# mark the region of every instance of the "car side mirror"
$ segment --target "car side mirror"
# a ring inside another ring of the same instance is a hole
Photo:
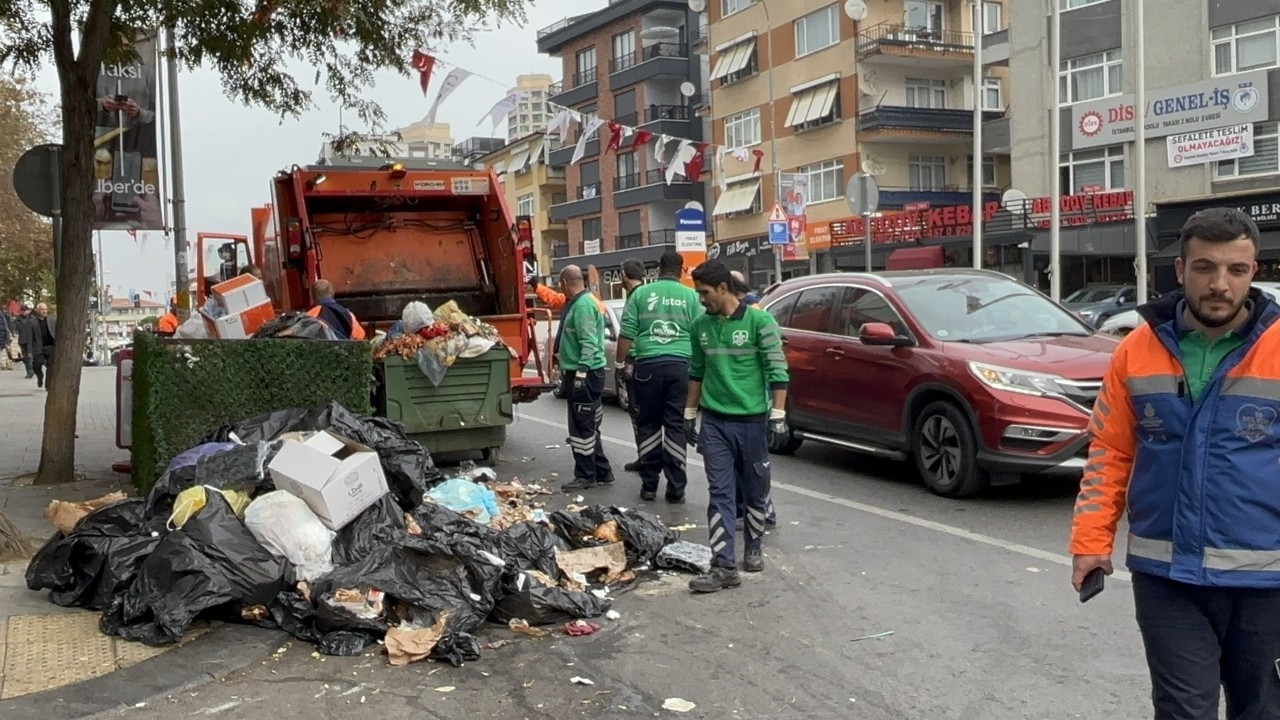
[[[859,332],[859,338],[862,343],[869,346],[882,346],[899,347],[912,345],[910,338],[899,336],[889,324],[872,322],[862,325]]]

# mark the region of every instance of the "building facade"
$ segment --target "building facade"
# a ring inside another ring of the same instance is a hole
[[[497,173],[508,210],[517,220],[517,226],[526,216],[529,220],[538,274],[545,277],[551,273],[551,259],[557,251],[563,252],[568,243],[568,227],[565,221],[552,219],[549,208],[564,198],[566,180],[563,166],[549,166],[538,156],[543,147],[544,134],[540,132],[525,136],[477,159],[474,164],[477,169],[491,168]],[[561,146],[553,138],[548,148],[553,151]]]
[[[690,11],[687,0],[615,0],[602,10],[566,19],[537,32],[539,52],[563,59],[563,80],[552,88],[549,111],[554,115],[561,106],[654,135],[700,142],[706,137],[703,118],[696,111],[704,101],[704,62],[692,47],[700,40],[699,14]],[[551,153],[551,164],[565,167],[566,195],[550,209],[551,220],[568,224],[567,243],[553,253],[553,272],[568,264],[593,265],[600,271],[606,295],[615,296],[622,291],[616,277],[622,260],[634,256],[652,266],[675,241],[675,212],[690,202],[707,203],[706,184],[699,179],[667,182],[664,165],[655,158],[653,142],[637,148],[629,138],[616,152],[608,148],[608,124],[585,145],[585,156],[577,163],[570,162],[583,127],[577,124],[561,149]]]
[[[1258,209],[1257,218],[1267,230],[1263,243],[1264,277],[1276,279],[1280,237],[1273,215],[1280,177],[1276,122],[1280,119],[1280,6],[1273,0],[1168,0],[1147,4],[1144,21],[1146,114],[1145,175],[1148,207],[1137,210],[1152,218],[1146,232],[1156,290],[1167,291],[1176,286],[1170,265],[1176,252],[1176,233],[1170,231],[1171,217],[1185,218],[1185,209],[1219,204]],[[1130,190],[1135,186],[1134,97],[1138,68],[1136,41],[1139,30],[1131,3],[1114,0],[1060,0],[1060,67],[1052,68],[1050,23],[1042,3],[1011,3],[1010,63],[1020,109],[1011,123],[1014,186],[1033,197],[1049,194],[1053,171],[1059,173],[1064,196]],[[1072,231],[1073,241],[1091,251],[1064,265],[1063,287],[1132,280],[1135,245],[1132,223],[1103,223]],[[1183,154],[1200,142],[1220,134],[1233,127],[1252,147],[1251,155],[1213,160]],[[1051,108],[1055,89],[1059,94],[1061,135],[1056,159],[1051,148],[1050,113],[1034,109]],[[1047,239],[1039,232],[1034,242],[1037,266],[1047,262]]]
[[[508,140],[513,142],[534,133],[543,131],[551,117],[547,110],[547,98],[554,81],[552,76],[544,74],[518,75],[516,85],[510,92],[519,94],[516,108],[508,116]]]

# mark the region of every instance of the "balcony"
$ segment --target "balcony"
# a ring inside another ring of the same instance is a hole
[[[556,241],[552,243],[551,249],[552,257],[554,258],[569,257],[569,248],[567,240],[563,241]]]
[[[566,196],[566,201],[558,204],[553,204],[549,211],[549,218],[553,221],[559,221],[574,217],[600,213],[602,206],[600,194],[601,183],[597,182],[580,186],[577,190],[575,199],[569,200]]]
[[[690,128],[690,123],[696,115],[688,106],[674,105],[649,105],[644,111],[642,127],[656,135],[670,135],[695,140],[701,140],[701,122]]]
[[[690,28],[688,35],[689,44],[690,48],[696,48],[705,46],[709,39],[709,24],[704,22],[695,28]]]
[[[957,186],[947,186],[937,189],[918,189],[898,187],[882,187],[879,196],[879,206],[883,209],[899,209],[908,204],[926,202],[932,207],[963,205],[970,205],[972,201],[972,190]],[[998,202],[1001,194],[993,190],[983,192],[985,202]]]
[[[661,229],[659,230],[651,230],[648,234],[648,245],[653,246],[674,245],[676,241],[676,230],[672,229]]]
[[[708,91],[703,91],[690,98],[689,102],[696,114],[701,115],[710,111],[711,107],[711,93]]]
[[[872,26],[858,34],[855,52],[859,63],[894,65],[913,68],[954,68],[973,61],[974,35],[970,32],[931,29],[922,27],[913,27],[898,23],[885,22]]]
[[[613,198],[615,208],[630,207],[665,201],[685,201],[695,200],[705,203],[704,186],[701,182],[691,182],[681,177],[670,185],[666,185],[665,170],[655,169],[643,174],[633,174],[618,178]]]
[[[598,96],[597,69],[593,67],[577,73],[561,82],[558,88],[554,87],[548,94],[548,98],[554,103],[564,106],[574,106],[594,99]]]
[[[610,89],[616,90],[638,84],[650,79],[665,77],[686,78],[690,75],[689,48],[686,44],[670,42],[659,42],[641,48],[632,55],[611,59]]]
[[[550,152],[550,165],[554,167],[568,165],[576,149],[576,141],[567,143],[561,148]],[[599,132],[598,134],[586,143],[584,158],[589,158],[597,156],[600,150]]]
[[[982,60],[985,66],[1001,66],[1008,67],[1010,55],[1010,37],[1008,28],[997,32],[985,34],[982,39],[983,56]]]
[[[619,235],[617,239],[617,249],[632,249],[642,247],[644,243],[644,237],[643,233],[636,233],[632,234]]]
[[[973,114],[971,110],[957,109],[922,108],[883,105],[860,114],[858,120],[859,141],[865,143],[895,143],[908,142],[930,144],[943,144],[959,142],[972,135],[973,127]],[[983,113],[986,122],[1002,119],[1005,113],[999,111],[987,111]]]

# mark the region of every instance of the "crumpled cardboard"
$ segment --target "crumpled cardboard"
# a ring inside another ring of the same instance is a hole
[[[44,515],[46,519],[64,534],[70,534],[80,520],[91,512],[114,502],[125,499],[126,495],[122,492],[118,491],[91,500],[76,502],[69,502],[57,500],[52,501],[45,511]]]
[[[425,659],[436,646],[443,635],[449,615],[448,611],[441,611],[434,624],[430,627],[420,628],[402,625],[390,628],[387,632],[384,641],[390,666],[402,666]]]
[[[557,548],[555,552],[557,565],[566,575],[571,577],[576,574],[587,575],[597,570],[605,570],[607,575],[618,575],[627,568],[625,545],[622,541],[606,545],[565,552]]]

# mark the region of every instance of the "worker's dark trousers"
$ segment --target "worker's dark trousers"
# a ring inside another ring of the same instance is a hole
[[[1218,720],[1219,688],[1225,689],[1228,720],[1272,720],[1280,717],[1280,675],[1276,664],[1280,656],[1280,589],[1261,589],[1196,586],[1135,572],[1132,576],[1137,621],[1144,643],[1153,687],[1152,694],[1156,720]]]
[[[736,568],[735,533],[736,497],[740,491],[745,503],[744,542],[747,549],[760,547],[764,533],[768,487],[770,480],[770,462],[766,434],[767,424],[765,420],[737,421],[703,412],[697,447],[703,457],[710,494],[708,513],[710,543],[714,556],[713,563],[719,567]]]
[[[665,472],[667,481],[666,496],[670,501],[684,498],[687,481],[687,444],[684,431],[683,414],[688,385],[688,362],[683,359],[666,357],[638,361],[635,368],[632,397],[637,409],[636,428],[639,468],[643,491],[657,492],[661,474]]]
[[[575,461],[574,479],[590,481],[608,480],[612,468],[604,453],[599,431],[603,413],[601,398],[604,382],[604,369],[587,371],[584,381],[582,376],[573,379],[566,375],[566,380],[570,383],[568,409],[569,441]]]

